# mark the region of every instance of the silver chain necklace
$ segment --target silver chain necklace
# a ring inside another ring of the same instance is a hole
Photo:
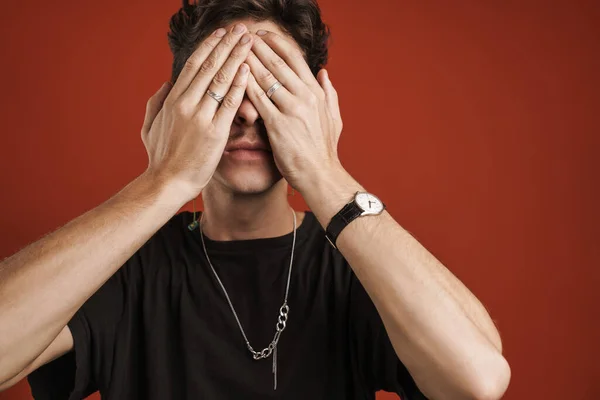
[[[281,335],[286,326],[289,310],[288,303],[287,305],[290,282],[296,239],[296,214],[292,208],[294,224],[292,249],[288,274],[284,301],[282,306],[280,307],[278,320],[276,324],[276,332],[272,341],[266,348],[258,352],[253,349],[247,337],[236,312],[228,294],[223,284],[210,260],[207,252],[203,233],[202,224],[204,213],[202,213],[199,226],[204,253],[207,259],[209,265],[215,277],[222,289],[224,294],[238,325],[247,347],[255,360],[266,359],[273,354],[273,364],[272,369],[274,380],[274,391],[277,387],[277,346]]]

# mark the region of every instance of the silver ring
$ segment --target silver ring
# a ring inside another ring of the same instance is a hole
[[[209,89],[206,93],[212,98],[218,102],[218,103],[222,103],[224,96],[218,95],[218,94],[214,92]]]
[[[270,87],[266,93],[268,98],[271,98],[274,92],[278,89],[284,85],[280,82],[278,81]]]

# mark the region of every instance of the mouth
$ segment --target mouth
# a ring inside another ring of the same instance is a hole
[[[234,160],[242,161],[261,160],[268,159],[272,157],[272,153],[270,151],[262,149],[233,149],[224,151],[224,156]]]

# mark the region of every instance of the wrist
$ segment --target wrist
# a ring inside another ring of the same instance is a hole
[[[364,191],[363,187],[340,165],[330,169],[325,169],[314,177],[310,186],[301,193],[308,206],[313,212],[322,226],[325,230],[334,215],[338,213],[346,204],[350,202],[357,191]]]
[[[187,203],[199,194],[193,192],[191,187],[181,180],[171,176],[166,175],[150,169],[143,173],[134,181],[142,196],[145,195],[153,197],[156,202],[168,208],[176,208],[177,211]]]

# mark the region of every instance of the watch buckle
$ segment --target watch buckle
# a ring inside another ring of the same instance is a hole
[[[331,240],[328,235],[325,235],[326,238],[333,248],[337,250],[337,248],[333,242]]]

